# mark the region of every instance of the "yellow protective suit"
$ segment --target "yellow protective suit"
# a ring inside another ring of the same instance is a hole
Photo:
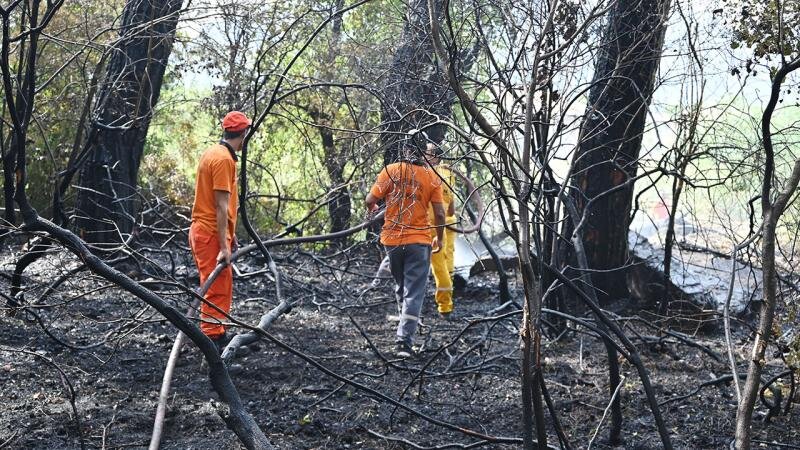
[[[441,251],[431,254],[431,268],[436,284],[436,291],[435,298],[439,312],[445,314],[452,312],[453,308],[453,284],[452,277],[454,269],[454,247],[456,232],[444,228],[444,242],[440,243]],[[441,164],[434,167],[444,181],[443,188],[443,197],[447,214],[446,224],[456,223],[456,217],[452,215],[454,198],[453,188],[455,181],[455,177],[447,165]],[[433,211],[430,207],[429,215],[433,224]],[[436,230],[432,229],[431,233],[432,237],[436,236]]]

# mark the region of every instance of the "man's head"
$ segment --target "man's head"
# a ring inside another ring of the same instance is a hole
[[[244,113],[237,111],[231,111],[224,117],[222,122],[223,134],[223,140],[232,146],[235,150],[240,151],[248,130],[252,124],[252,122]]]
[[[431,166],[439,164],[441,157],[442,152],[440,146],[430,142],[426,144],[424,153],[425,159]]]

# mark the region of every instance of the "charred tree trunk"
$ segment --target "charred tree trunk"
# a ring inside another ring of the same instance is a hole
[[[4,178],[4,220],[6,225],[13,225],[16,221],[16,212],[14,202],[15,181],[13,176],[15,159],[12,152],[3,148],[4,152],[2,157]],[[0,232],[0,246],[10,231],[5,229],[3,232]]]
[[[347,229],[351,216],[352,207],[351,202],[351,196],[344,177],[344,170],[346,162],[345,156],[341,150],[336,148],[333,131],[324,125],[318,128],[323,146],[324,162],[330,181],[330,192],[328,200],[327,207],[329,214],[331,227],[330,232],[333,233]]]
[[[586,113],[582,126],[580,147],[575,157],[571,194],[584,221],[578,233],[585,246],[590,270],[595,270],[594,283],[603,300],[628,297],[625,268],[628,257],[627,242],[631,208],[640,150],[647,112],[654,88],[654,83],[662,48],[666,16],[671,0],[619,0],[610,12],[597,61]],[[579,224],[571,223],[573,230]]]
[[[86,143],[89,155],[80,173],[80,189],[77,196],[76,226],[80,236],[91,243],[119,243],[121,237],[132,233],[135,224],[138,171],[151,118],[160,93],[167,62],[170,54],[182,0],[127,0],[123,14],[120,36],[109,62],[93,116],[93,133],[88,134],[90,140]]]
[[[331,114],[325,115],[320,112],[311,115],[317,124],[323,148],[324,163],[330,182],[328,202],[327,206],[331,225],[330,232],[335,233],[347,229],[352,213],[351,195],[346,183],[344,171],[347,160],[346,155],[342,148],[337,147],[332,127],[334,118],[339,107],[349,99],[343,95],[331,110]],[[325,67],[328,72],[326,78],[333,82],[335,71],[336,58],[341,52],[340,48],[343,19],[341,14],[337,14],[332,21],[331,36]],[[333,15],[344,9],[344,0],[337,0],[333,7]]]
[[[398,160],[403,134],[413,129],[422,130],[427,134],[427,140],[437,143],[443,142],[447,128],[442,124],[435,124],[439,118],[452,118],[452,106],[457,98],[449,86],[446,77],[437,64],[430,34],[428,7],[427,0],[411,0],[408,4],[406,18],[399,46],[395,51],[384,88],[385,97],[381,108],[382,122],[386,125],[382,140],[384,151],[384,162],[387,164]],[[478,46],[474,46],[458,59],[459,67],[470,67]],[[443,1],[435,0],[437,15],[441,17]]]
[[[31,33],[29,40],[23,39],[19,44],[18,52],[19,58],[16,75],[19,85],[16,91],[12,88],[10,74],[8,80],[3,80],[3,87],[6,91],[9,99],[14,98],[13,103],[9,100],[6,105],[8,113],[11,118],[12,126],[7,149],[3,148],[4,192],[4,221],[13,228],[17,221],[17,211],[15,207],[16,184],[20,178],[19,167],[24,165],[24,148],[26,144],[28,127],[32,117],[35,92],[36,75],[32,68],[37,56],[39,33]],[[22,2],[23,15],[33,23],[39,20],[39,14],[40,0],[34,0],[30,2]],[[3,64],[9,65],[10,43],[4,41],[3,56]],[[4,32],[10,31],[10,16],[7,12],[3,17]],[[20,33],[24,31],[26,25],[31,25],[25,20],[19,21]],[[8,234],[3,232],[0,236],[0,246]],[[45,18],[46,22],[51,19]]]

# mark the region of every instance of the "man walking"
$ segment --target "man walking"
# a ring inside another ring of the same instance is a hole
[[[442,250],[431,255],[431,269],[433,273],[436,286],[435,299],[440,316],[445,318],[449,317],[453,310],[453,284],[452,277],[454,269],[454,248],[456,232],[444,227],[443,232],[444,239],[439,241]],[[455,178],[449,166],[441,163],[442,149],[434,144],[428,143],[427,154],[434,156],[428,161],[434,168],[435,174],[442,182],[443,202],[446,213],[446,224],[452,224],[456,222],[454,196],[452,189],[455,183]],[[432,221],[435,216],[433,208],[429,208],[429,216]],[[431,230],[432,238],[440,229]]]
[[[238,160],[236,152],[240,151],[251,122],[242,112],[230,111],[222,121],[223,135],[221,141],[205,150],[198,163],[194,204],[192,210],[192,222],[189,234],[189,242],[200,276],[200,285],[203,285],[218,263],[223,262],[227,265],[215,280],[206,293],[200,310],[201,330],[222,349],[230,340],[223,324],[230,312],[232,301],[232,271],[230,265],[232,245],[235,240],[235,231],[238,205],[236,165]]]
[[[409,142],[403,152],[405,158],[397,163],[390,164],[381,171],[365,200],[368,212],[376,211],[378,200],[385,200],[386,210],[380,242],[385,246],[390,260],[390,269],[396,284],[396,295],[402,304],[396,339],[396,356],[406,358],[413,354],[413,341],[418,325],[423,304],[430,267],[431,252],[438,252],[443,238],[443,228],[445,217],[442,195],[442,183],[426,159],[435,156],[427,151],[421,152]],[[429,204],[433,207],[436,236],[431,240],[431,224],[428,217]]]

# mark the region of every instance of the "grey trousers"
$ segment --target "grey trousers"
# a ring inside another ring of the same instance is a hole
[[[423,244],[410,244],[406,245],[393,247],[387,246],[386,250],[389,257],[391,272],[396,284],[396,295],[400,309],[400,319],[397,331],[397,341],[413,345],[413,339],[417,329],[425,295],[430,268],[431,246]]]

